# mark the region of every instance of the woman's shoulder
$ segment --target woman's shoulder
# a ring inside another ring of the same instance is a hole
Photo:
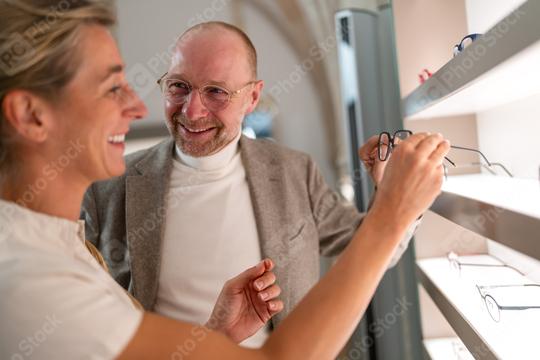
[[[3,239],[0,254],[0,315],[2,323],[12,325],[0,327],[0,358],[11,358],[12,354],[20,353],[24,358],[30,354],[37,358],[83,358],[87,353],[99,352],[98,358],[113,358],[119,354],[123,346],[137,329],[143,314],[136,309],[120,287],[103,271],[77,256],[77,248],[72,255],[68,250],[64,251],[31,246],[28,242],[18,241],[16,237]],[[38,341],[40,346],[34,346]],[[19,346],[24,341],[24,346]]]

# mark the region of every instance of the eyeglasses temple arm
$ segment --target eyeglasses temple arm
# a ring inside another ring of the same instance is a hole
[[[161,85],[161,83],[166,75],[169,73],[167,72],[166,72],[157,80],[157,84],[160,85]]]
[[[496,166],[497,166],[503,169],[504,172],[510,177],[514,177],[512,173],[501,163],[491,163],[491,167],[482,163],[476,162],[470,164],[474,165],[478,165],[481,166],[490,172],[491,174],[496,175],[497,175],[495,171],[492,168]]]
[[[482,152],[476,149],[474,149],[463,147],[451,145],[451,148],[462,150],[471,151],[475,152],[481,155],[483,159],[484,159],[489,166],[493,166],[492,165],[486,157]]]
[[[456,164],[451,160],[447,157],[445,155],[444,159],[446,160],[455,167],[456,167]]]
[[[515,177],[510,172],[503,164],[499,163],[492,163],[493,166],[498,166],[502,168],[510,177]]]
[[[499,309],[504,310],[519,310],[536,309],[540,309],[540,306],[500,306],[499,304]]]
[[[540,287],[540,284],[509,284],[507,285],[490,285],[482,286],[476,285],[478,289],[484,289],[488,290],[489,289],[504,288],[508,288],[527,287]]]

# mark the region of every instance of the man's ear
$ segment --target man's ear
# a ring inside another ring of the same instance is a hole
[[[251,92],[250,93],[249,103],[247,108],[246,111],[246,115],[249,114],[254,111],[258,104],[259,103],[264,85],[264,80],[260,80],[255,83]]]
[[[45,101],[30,92],[22,90],[14,90],[6,94],[2,102],[2,109],[5,119],[14,130],[17,135],[32,142],[42,143],[47,139],[49,127],[48,110]]]

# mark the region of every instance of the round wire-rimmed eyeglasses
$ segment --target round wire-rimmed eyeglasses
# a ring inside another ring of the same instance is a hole
[[[486,286],[476,285],[477,288],[483,300],[488,312],[490,316],[495,322],[499,322],[501,318],[501,310],[509,310],[520,311],[518,310],[540,309],[540,304],[536,305],[525,305],[521,306],[507,305],[502,305],[496,300],[492,291],[498,289],[516,289],[520,288],[526,290],[540,290],[540,284],[510,284],[506,285],[492,285]]]
[[[182,104],[186,103],[192,94],[194,89],[198,91],[202,103],[208,110],[213,112],[223,110],[229,105],[233,98],[239,95],[239,94],[250,86],[257,83],[258,81],[251,81],[247,83],[238,90],[230,90],[223,86],[210,83],[205,84],[199,87],[192,86],[189,82],[179,78],[171,77],[167,77],[168,73],[165,73],[157,82],[166,99],[172,103],[177,104]]]

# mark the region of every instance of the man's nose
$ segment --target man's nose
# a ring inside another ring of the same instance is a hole
[[[202,101],[202,95],[197,90],[193,90],[189,95],[186,100],[186,101],[183,105],[182,112],[184,116],[188,119],[197,119],[202,118],[207,116],[209,112],[205,106]]]

